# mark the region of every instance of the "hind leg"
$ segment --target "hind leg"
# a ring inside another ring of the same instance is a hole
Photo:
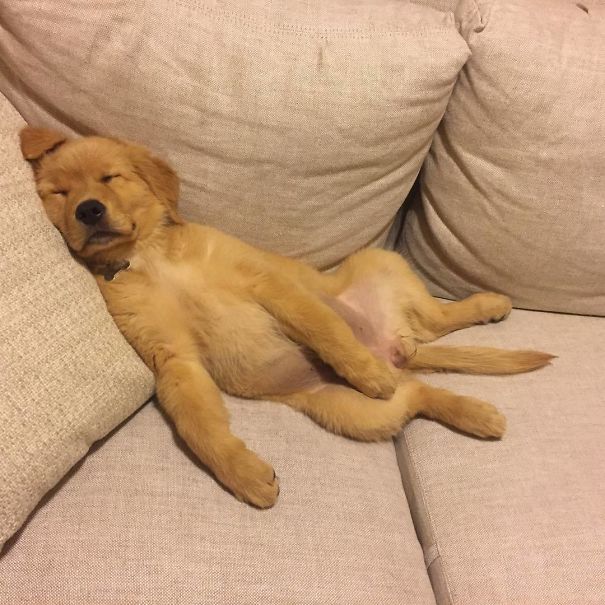
[[[449,391],[432,387],[414,379],[408,379],[400,385],[391,400],[379,401],[371,399],[356,391],[342,385],[326,385],[313,392],[308,391],[272,398],[305,413],[321,426],[332,432],[361,441],[377,441],[387,439],[397,434],[407,422],[419,414],[443,422],[460,430],[481,437],[500,437],[505,433],[506,419],[490,404],[474,398],[455,394]]]
[[[488,292],[482,292],[470,296],[460,301],[448,303],[442,303],[433,298],[430,304],[417,304],[411,311],[411,315],[417,327],[417,338],[422,342],[429,342],[439,338],[451,332],[478,324],[483,324],[504,320],[509,314],[512,307],[510,299],[504,295]]]
[[[512,308],[510,299],[506,296],[490,292],[477,293],[457,302],[442,303],[431,295],[422,281],[399,254],[380,250],[366,250],[349,258],[350,266],[342,265],[358,281],[369,280],[373,277],[381,281],[388,281],[388,291],[383,293],[389,300],[387,306],[394,310],[388,320],[392,328],[417,342],[430,342],[451,332],[478,324],[484,324],[503,320],[509,315]]]
[[[332,293],[336,293],[342,301],[355,308],[367,317],[379,316],[382,321],[378,328],[385,336],[396,333],[412,341],[429,342],[456,330],[476,324],[502,320],[510,313],[511,303],[509,297],[489,292],[475,294],[461,301],[443,304],[431,295],[422,281],[399,254],[377,249],[367,249],[349,257],[335,273],[324,276],[325,283]]]

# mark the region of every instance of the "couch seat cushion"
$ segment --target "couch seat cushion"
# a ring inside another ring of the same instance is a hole
[[[53,602],[63,604],[194,605],[303,604],[381,605],[385,603],[435,604],[404,493],[392,443],[360,444],[328,434],[303,416],[277,404],[229,400],[235,431],[274,465],[281,481],[281,496],[275,508],[262,512],[239,502],[206,474],[178,444],[155,403],[149,404],[98,447],[36,512],[31,520],[9,544],[0,560],[0,604],[29,605]]]
[[[477,327],[448,336],[443,342],[543,349],[559,356],[551,366],[534,373],[509,377],[476,377],[434,374],[427,381],[494,402],[508,417],[508,431],[502,441],[488,442],[472,439],[425,420],[415,420],[397,441],[398,455],[438,603],[466,605],[557,604],[597,605],[605,603],[605,374],[602,367],[605,354],[605,319],[520,311],[514,311],[509,320],[498,325]]]

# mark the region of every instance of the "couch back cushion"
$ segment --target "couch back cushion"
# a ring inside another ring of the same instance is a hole
[[[517,306],[535,309],[605,315],[605,4],[597,1],[575,2],[544,0],[484,0],[460,3],[459,17],[473,54],[464,67],[421,174],[421,200],[409,210],[401,245],[414,267],[430,283],[434,294],[456,298],[484,288],[511,294]]]
[[[30,123],[82,134],[107,133],[141,142],[173,161],[183,180],[181,206],[184,216],[222,229],[253,244],[327,267],[363,246],[383,243],[392,222],[416,177],[460,69],[470,53],[450,15],[400,0],[288,0],[278,3],[267,0],[162,0],[102,3],[74,0],[68,5],[40,0],[0,1],[4,31],[0,37],[0,88]]]
[[[39,500],[86,452],[92,443],[106,434],[129,415],[152,394],[153,377],[121,335],[107,311],[93,277],[71,257],[61,237],[46,217],[35,189],[31,170],[21,156],[18,133],[25,123],[6,99],[0,94],[0,340],[0,549],[7,538],[18,529]]]
[[[412,0],[414,3],[425,6],[428,6],[444,12],[455,12],[457,7],[459,3],[459,0]]]

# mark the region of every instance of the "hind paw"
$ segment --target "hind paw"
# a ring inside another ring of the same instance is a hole
[[[512,304],[509,297],[495,293],[489,292],[484,292],[475,295],[479,310],[479,323],[485,323],[498,322],[507,318],[512,309]]]
[[[496,407],[489,403],[470,397],[463,397],[461,401],[466,418],[461,428],[477,436],[485,438],[500,438],[505,434],[507,424],[506,417],[499,412]]]

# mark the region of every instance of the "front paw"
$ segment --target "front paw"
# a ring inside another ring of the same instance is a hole
[[[279,482],[272,466],[263,460],[242,444],[229,454],[225,460],[221,461],[220,468],[216,473],[218,478],[239,500],[263,509],[272,507],[276,503],[279,493]]]
[[[370,398],[390,399],[393,395],[397,386],[397,376],[389,367],[386,363],[373,357],[370,362],[364,367],[363,371],[349,378],[349,382],[364,394]]]

